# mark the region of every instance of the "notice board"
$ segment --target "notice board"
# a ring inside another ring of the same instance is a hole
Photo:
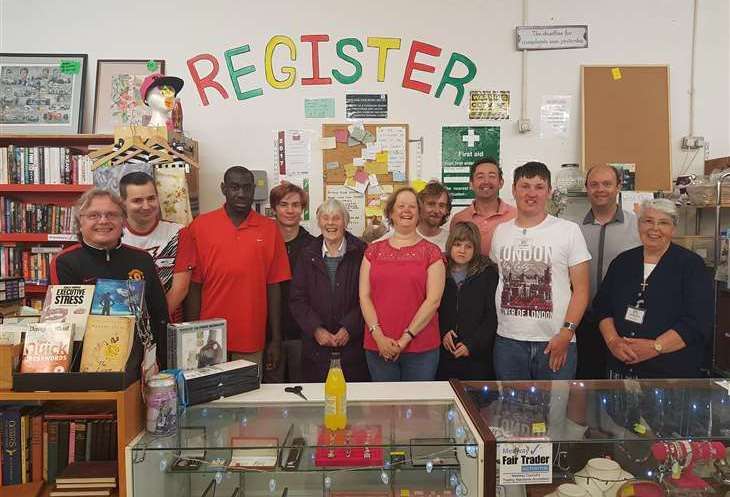
[[[385,202],[390,193],[408,185],[409,166],[408,161],[408,145],[409,129],[407,124],[371,124],[355,125],[351,124],[324,124],[322,128],[323,160],[324,198],[336,198],[344,203],[350,215],[349,230],[357,236],[361,235],[367,224],[371,224],[374,219],[382,220]]]
[[[586,170],[595,165],[613,163],[634,163],[636,168],[636,191],[667,191],[672,189],[669,92],[669,67],[665,65],[637,66],[581,66],[582,121],[583,141],[582,167]]]

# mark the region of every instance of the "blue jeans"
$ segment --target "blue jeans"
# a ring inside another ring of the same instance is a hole
[[[575,342],[570,343],[565,364],[555,373],[549,367],[549,354],[543,354],[548,342],[539,342],[523,341],[497,336],[494,347],[494,363],[497,380],[517,381],[524,380],[557,380],[574,379],[577,365],[577,352]]]
[[[386,361],[381,357],[377,351],[366,350],[366,358],[372,381],[379,382],[406,381],[431,381],[435,379],[439,361],[439,348],[433,350],[416,353],[402,352],[396,361]]]

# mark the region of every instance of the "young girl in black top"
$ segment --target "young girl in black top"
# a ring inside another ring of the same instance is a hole
[[[462,380],[494,380],[492,352],[497,326],[495,295],[498,282],[498,274],[495,264],[486,256],[480,255],[481,240],[480,233],[476,225],[470,222],[460,222],[452,227],[446,246],[446,254],[448,259],[446,285],[438,313],[442,344],[437,378],[443,380],[454,378]]]

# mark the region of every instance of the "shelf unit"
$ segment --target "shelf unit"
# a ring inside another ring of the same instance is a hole
[[[0,403],[8,403],[34,401],[49,403],[62,402],[71,406],[75,403],[82,403],[86,405],[91,403],[112,406],[116,413],[118,446],[117,450],[118,472],[118,497],[127,497],[127,488],[125,450],[126,445],[140,433],[144,427],[143,406],[139,381],[132,384],[124,391],[112,392],[99,391],[77,392],[22,392],[0,391]],[[48,495],[53,485],[47,485],[42,495]]]
[[[65,206],[73,205],[80,195],[93,187],[93,185],[67,184],[0,184],[0,196],[11,197],[21,201],[42,204],[53,204]],[[70,148],[76,153],[86,154],[92,148],[113,143],[114,139],[113,135],[107,134],[47,135],[30,135],[6,134],[0,136],[0,147],[6,147],[10,145],[22,147],[59,147]],[[0,245],[14,247],[29,245],[46,245],[63,246],[76,242],[76,235],[72,233],[57,234],[39,233],[0,233]],[[26,293],[30,298],[42,299],[48,285],[26,284]]]

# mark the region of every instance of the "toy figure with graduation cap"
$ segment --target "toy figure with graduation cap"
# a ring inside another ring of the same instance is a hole
[[[173,129],[173,125],[171,117],[176,97],[180,92],[184,84],[183,80],[177,77],[171,76],[164,76],[159,73],[154,73],[145,78],[140,88],[140,93],[142,98],[145,103],[152,111],[152,115],[148,126],[166,126],[168,131]]]

